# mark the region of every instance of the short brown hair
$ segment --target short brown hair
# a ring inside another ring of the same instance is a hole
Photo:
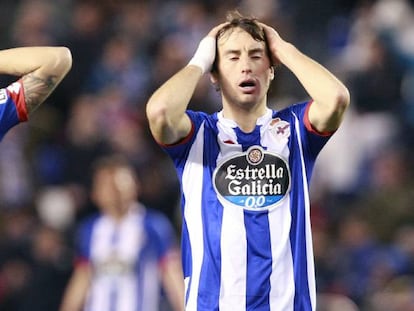
[[[259,24],[257,18],[253,17],[248,17],[241,14],[238,10],[234,10],[227,13],[226,19],[228,24],[221,28],[218,33],[216,38],[217,40],[221,37],[227,32],[232,31],[236,28],[240,28],[250,34],[254,40],[264,42],[266,47],[266,53],[270,60],[271,60],[269,48],[267,43],[267,39],[265,33],[263,29]],[[216,49],[216,57],[213,64],[211,72],[217,72],[218,53]]]

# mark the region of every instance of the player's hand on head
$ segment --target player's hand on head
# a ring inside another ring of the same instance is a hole
[[[229,22],[226,22],[222,23],[218,25],[211,29],[207,36],[209,36],[217,39],[217,36],[220,30],[225,26],[229,24]]]
[[[188,64],[189,65],[194,65],[200,67],[203,74],[210,71],[214,62],[216,55],[216,49],[217,35],[222,27],[228,23],[223,23],[214,27],[200,42],[196,51],[194,55]]]
[[[281,38],[279,34],[274,28],[267,25],[263,23],[259,23],[259,25],[263,28],[271,54],[272,60],[273,65],[277,65],[281,63],[281,62],[277,55],[278,50],[285,41]]]

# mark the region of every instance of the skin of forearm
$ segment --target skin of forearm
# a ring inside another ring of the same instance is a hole
[[[70,51],[65,47],[24,47],[11,49],[0,51],[0,73],[22,77],[27,109],[29,115],[47,98],[70,69],[72,64],[72,59]]]
[[[71,66],[71,58],[69,50],[64,47],[20,47],[22,48],[17,48],[2,50],[0,52],[0,73],[20,76],[33,72],[39,69],[46,71],[54,72],[58,73],[63,72],[67,72]]]
[[[325,131],[335,130],[341,121],[343,113],[349,104],[350,98],[348,90],[341,81],[340,81],[324,67],[298,50],[296,47],[289,43],[283,42],[277,51],[277,57],[297,78],[313,100],[316,105],[313,109],[319,115],[324,115],[324,118],[314,118],[317,129]],[[328,120],[328,122],[319,124],[318,119]]]
[[[147,105],[147,114],[150,122],[150,126],[155,138],[160,142],[165,143],[173,143],[187,134],[189,129],[190,123],[185,116],[185,112],[197,85],[202,75],[201,69],[191,65],[183,68],[160,87],[151,97]]]

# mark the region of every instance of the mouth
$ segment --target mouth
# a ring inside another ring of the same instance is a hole
[[[244,80],[239,84],[239,88],[244,92],[242,93],[252,93],[254,92],[256,88],[256,84],[255,80],[251,79],[246,79],[248,80]]]

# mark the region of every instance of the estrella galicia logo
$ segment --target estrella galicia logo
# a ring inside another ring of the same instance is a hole
[[[215,189],[217,193],[222,199],[249,210],[256,210],[267,209],[281,201],[287,194],[290,188],[290,171],[287,162],[280,156],[266,151],[259,146],[252,146],[245,152],[230,158],[218,165],[214,173],[213,180]]]

